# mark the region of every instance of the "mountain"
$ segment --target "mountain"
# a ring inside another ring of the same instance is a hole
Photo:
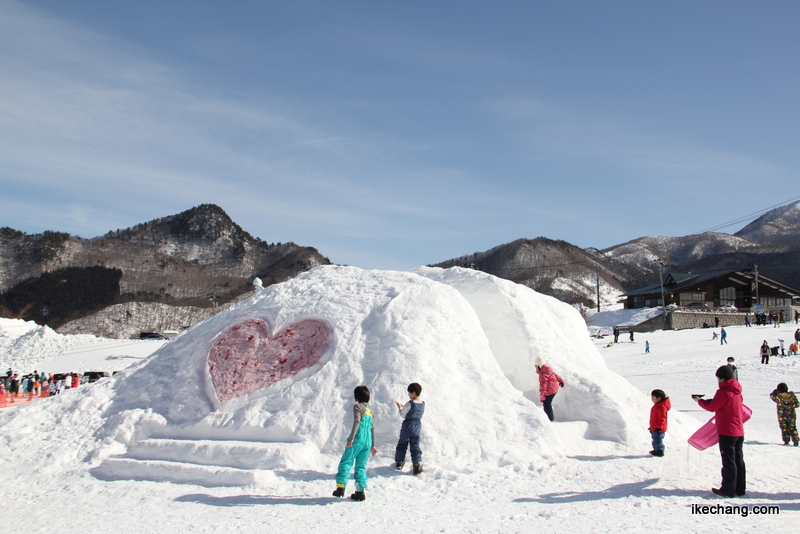
[[[55,327],[109,305],[127,302],[156,302],[169,305],[208,307],[231,301],[252,289],[252,279],[258,275],[266,285],[287,280],[318,265],[331,263],[315,249],[291,243],[270,244],[252,236],[232,220],[221,207],[211,204],[204,204],[178,214],[150,221],[127,229],[111,231],[100,237],[85,239],[56,231],[31,235],[9,228],[0,228],[0,288],[7,315],[15,315]],[[101,281],[102,287],[90,301],[79,296],[95,289]],[[90,277],[86,275],[88,269],[94,269]]]
[[[432,266],[444,268],[458,266],[474,268],[521,284],[540,292],[570,303],[591,307],[596,306],[598,287],[602,304],[606,306],[615,303],[618,295],[624,291],[624,281],[637,274],[624,264],[611,259],[604,258],[592,249],[585,250],[566,242],[539,237],[535,239],[520,239],[484,252],[479,252],[438,263]]]
[[[613,305],[621,293],[647,285],[659,282],[659,272],[697,272],[751,267],[755,263],[762,274],[793,287],[800,287],[800,273],[796,267],[800,262],[800,201],[769,211],[734,234],[711,232],[680,237],[642,237],[601,250],[590,248],[582,249],[564,241],[556,241],[541,237],[534,239],[520,239],[488,250],[437,263],[437,267],[468,266],[517,282],[575,305],[594,308],[597,304],[597,282],[599,278],[601,306]]]
[[[800,200],[791,204],[774,209],[756,219],[734,235],[764,245],[787,245],[800,246]]]

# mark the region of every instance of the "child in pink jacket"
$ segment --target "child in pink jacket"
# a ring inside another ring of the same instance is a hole
[[[539,376],[540,399],[543,403],[543,408],[550,421],[554,421],[554,414],[552,406],[552,401],[560,387],[564,387],[564,380],[559,376],[549,367],[541,356],[537,356],[535,362],[536,371]]]

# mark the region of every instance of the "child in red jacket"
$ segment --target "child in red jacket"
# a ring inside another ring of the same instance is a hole
[[[651,434],[653,449],[650,454],[657,457],[664,457],[665,446],[663,442],[667,428],[668,422],[668,412],[671,408],[671,401],[665,394],[663,390],[656,389],[651,392],[651,399],[654,405],[651,409],[649,430]]]

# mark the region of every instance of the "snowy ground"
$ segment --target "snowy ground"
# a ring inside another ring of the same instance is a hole
[[[740,532],[785,528],[796,524],[800,507],[800,449],[782,446],[773,402],[766,396],[782,380],[793,390],[800,389],[800,357],[774,357],[769,365],[760,365],[757,350],[764,338],[774,345],[779,337],[788,341],[797,327],[792,324],[776,329],[769,327],[728,327],[728,346],[712,340],[712,330],[671,331],[637,335],[636,341],[606,347],[609,339],[592,341],[610,368],[631,382],[647,398],[651,389],[662,388],[673,400],[672,418],[680,411],[695,419],[697,428],[710,417],[690,400],[690,393],[713,395],[716,385],[714,371],[729,356],[735,357],[746,403],[755,413],[746,426],[747,497],[730,501],[715,497],[709,490],[719,484],[719,458],[716,449],[699,452],[667,432],[665,458],[649,457],[649,437],[644,426],[637,447],[582,438],[585,427],[579,422],[553,424],[561,456],[549,456],[526,465],[519,462],[504,466],[467,462],[442,468],[435,457],[426,456],[426,472],[419,478],[392,470],[392,447],[382,447],[379,456],[370,461],[368,501],[361,503],[331,498],[338,454],[331,454],[311,469],[283,469],[248,486],[213,487],[135,480],[100,480],[84,466],[92,424],[114,383],[112,379],[11,410],[20,415],[0,419],[0,484],[5,490],[0,506],[0,532],[214,532]],[[68,341],[52,338],[50,353],[45,345],[38,345],[38,357],[0,353],[0,366],[17,360],[20,372],[61,367],[69,371],[130,363],[145,356],[140,352],[124,350],[145,345],[103,345],[103,340]],[[696,506],[721,506],[737,505],[732,514],[700,514]],[[42,439],[37,426],[52,428],[46,444],[30,442]],[[767,506],[777,506],[772,515],[757,514]],[[475,396],[490,397],[493,391],[474,391]],[[651,354],[644,354],[645,339],[651,343]]]

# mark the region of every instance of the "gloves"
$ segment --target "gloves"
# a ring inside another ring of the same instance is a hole
[[[564,382],[560,382],[559,385],[562,389],[563,388],[565,387],[565,383]]]

